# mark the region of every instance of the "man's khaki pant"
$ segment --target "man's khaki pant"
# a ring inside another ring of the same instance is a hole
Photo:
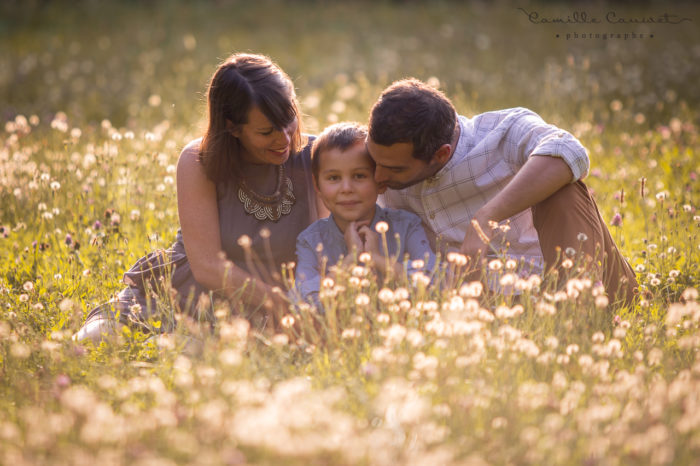
[[[617,248],[599,211],[585,184],[580,180],[562,188],[548,198],[532,207],[533,221],[539,236],[539,240],[545,262],[545,272],[555,268],[559,273],[560,280],[565,279],[569,271],[561,267],[567,247],[575,249],[578,257],[583,251],[583,257],[589,262],[588,269],[599,280],[604,284],[610,303],[621,302],[629,306],[632,302],[638,286],[634,272]],[[579,238],[579,233],[583,233],[588,238],[582,242]]]

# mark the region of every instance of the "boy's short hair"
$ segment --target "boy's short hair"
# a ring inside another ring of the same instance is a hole
[[[326,127],[318,137],[313,142],[311,153],[311,168],[315,179],[318,179],[320,168],[320,154],[333,149],[346,150],[359,142],[364,143],[368,133],[367,126],[356,122],[341,122]],[[373,159],[367,154],[368,159],[374,164]]]
[[[381,95],[370,111],[369,136],[375,144],[390,146],[396,143],[413,143],[413,158],[428,162],[436,151],[444,144],[450,144],[456,124],[456,110],[450,101],[443,93],[415,78],[410,78],[395,82],[383,91]]]

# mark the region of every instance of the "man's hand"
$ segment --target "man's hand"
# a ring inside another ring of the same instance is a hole
[[[480,263],[479,262],[483,256],[484,258],[491,248],[490,244],[491,238],[487,235],[486,231],[476,219],[473,219],[469,225],[462,244],[460,248],[461,253],[471,258],[473,264]]]

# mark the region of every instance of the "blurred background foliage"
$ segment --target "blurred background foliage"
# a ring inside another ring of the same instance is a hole
[[[138,127],[143,121],[161,117],[177,124],[194,124],[202,113],[205,85],[217,63],[235,50],[268,54],[292,76],[301,98],[310,97],[303,109],[310,115],[309,130],[316,133],[325,124],[330,112],[343,118],[364,120],[373,101],[386,84],[408,75],[426,80],[435,76],[463,114],[503,107],[527,106],[557,122],[611,123],[610,101],[617,99],[623,104],[624,116],[641,112],[649,125],[666,124],[677,107],[666,104],[681,100],[694,107],[700,96],[700,66],[699,8],[693,3],[631,2],[566,5],[558,2],[433,2],[233,1],[199,2],[174,0],[138,2],[64,1],[4,2],[0,10],[0,96],[3,120],[22,112],[47,116],[62,109],[78,124],[95,124],[107,117],[115,126]],[[657,18],[665,13],[692,19],[678,24],[608,24],[603,17],[612,10],[618,18]],[[532,24],[526,12],[549,18],[565,18],[579,11],[600,19],[600,24]],[[653,34],[653,38],[566,39],[566,33]],[[344,108],[330,106],[337,100],[333,92],[350,82],[354,89]],[[150,95],[158,95],[163,103],[155,108],[147,105]]]

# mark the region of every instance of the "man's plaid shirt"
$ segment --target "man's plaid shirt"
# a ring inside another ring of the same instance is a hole
[[[586,150],[573,135],[545,122],[536,113],[524,108],[515,108],[480,114],[472,118],[457,116],[461,131],[455,152],[445,166],[433,176],[417,184],[401,190],[387,190],[379,200],[388,207],[410,210],[421,218],[430,236],[437,237],[442,249],[459,249],[474,213],[506,186],[531,155],[542,155],[560,157],[568,164],[573,173],[572,183],[585,176],[589,169],[589,158]],[[532,272],[542,272],[543,259],[530,208],[509,218],[510,229],[506,234],[506,241],[510,244],[507,255],[515,259],[523,259],[534,266]]]

